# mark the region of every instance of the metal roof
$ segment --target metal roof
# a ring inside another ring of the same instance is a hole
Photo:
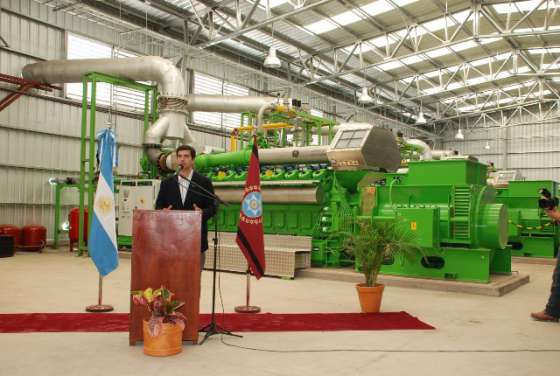
[[[379,101],[370,108],[395,115],[417,113],[421,107],[430,124],[475,115],[482,110],[487,112],[501,111],[504,105],[519,107],[560,99],[560,3],[556,0],[482,0],[475,2],[464,0],[168,0],[109,0],[102,2],[91,0],[59,0],[55,5],[69,12],[90,12],[94,15],[116,11],[122,19],[144,18],[156,31],[183,35],[185,24],[190,35],[198,36],[191,43],[203,49],[211,49],[220,46],[231,54],[258,60],[263,59],[271,45],[277,48],[283,64],[275,73],[286,78],[290,76],[300,84],[327,87],[347,97],[366,85]],[[298,75],[288,75],[289,68]]]

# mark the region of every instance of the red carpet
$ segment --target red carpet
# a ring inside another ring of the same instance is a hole
[[[266,313],[257,315],[230,313],[216,315],[218,324],[233,332],[262,332],[285,331],[338,331],[361,330],[394,330],[417,329],[435,329],[405,312],[383,312],[371,314],[351,313],[276,314]],[[129,320],[128,313],[31,313],[29,314],[0,314],[0,333],[44,332],[127,332]],[[201,314],[201,328],[210,322],[210,314]]]

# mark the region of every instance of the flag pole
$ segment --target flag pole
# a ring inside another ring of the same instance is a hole
[[[251,274],[249,269],[247,269],[246,276],[247,274],[246,285],[246,303],[245,305],[237,306],[235,308],[235,312],[240,313],[259,313],[261,310],[261,308],[257,306],[251,306],[250,303],[250,282]]]
[[[108,305],[102,304],[102,298],[103,282],[103,278],[100,273],[99,276],[98,298],[98,304],[94,305],[87,306],[86,309],[87,312],[96,312],[96,313],[113,311],[114,307],[110,305]]]

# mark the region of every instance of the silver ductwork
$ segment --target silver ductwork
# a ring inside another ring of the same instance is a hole
[[[185,110],[190,111],[220,112],[231,113],[239,113],[247,111],[258,112],[261,108],[266,106],[271,108],[278,104],[279,102],[278,98],[272,97],[244,96],[231,96],[209,95],[188,95],[186,98]]]
[[[230,96],[208,95],[188,95],[185,109],[189,111],[223,112],[228,113],[239,113],[249,111],[257,113],[257,131],[262,132],[263,121],[264,113],[275,108],[280,102],[279,98],[273,97],[245,96]]]
[[[87,59],[65,60],[53,60],[26,65],[23,69],[23,75],[25,79],[47,83],[66,83],[81,82],[84,75],[93,72],[97,72],[138,81],[154,81],[158,83],[160,93],[159,102],[159,118],[145,133],[144,144],[150,159],[156,161],[160,153],[162,139],[181,139],[188,144],[195,143],[186,124],[185,96],[186,96],[185,86],[182,74],[171,61],[155,56],[144,57],[116,59]]]
[[[86,73],[97,72],[127,78],[132,80],[155,81],[161,86],[160,93],[164,96],[185,97],[185,87],[182,75],[172,62],[163,58],[155,56],[115,59],[87,59],[65,60],[53,60],[26,65],[23,69],[23,75],[25,79],[49,83],[64,83],[81,82]]]
[[[430,146],[425,142],[421,140],[417,139],[405,139],[406,144],[419,148],[421,151],[421,160],[431,160],[432,158],[432,151]]]
[[[295,147],[277,148],[263,149],[259,150],[259,159],[262,164],[273,164],[288,163],[286,164],[295,163],[295,164],[302,163],[315,163],[328,162],[327,152],[329,149],[329,145],[325,145],[323,146],[311,146]]]
[[[453,150],[432,150],[432,158],[436,160],[444,159],[450,157],[456,156],[457,154],[457,152]]]

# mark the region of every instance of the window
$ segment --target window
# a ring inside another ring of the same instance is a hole
[[[110,45],[73,34],[68,34],[67,51],[67,59],[120,58],[137,57],[138,55],[123,50],[117,49]],[[123,109],[135,110],[144,108],[144,93],[118,86],[111,85],[107,83],[98,83],[96,91],[96,103],[104,105],[112,105],[118,108]],[[66,85],[66,93],[67,97],[78,100],[82,100],[83,85],[80,83],[70,83]],[[91,89],[91,85],[88,85],[88,100],[90,97]],[[147,82],[142,82],[148,84]]]
[[[245,96],[249,95],[249,90],[241,86],[233,84],[211,76],[195,72],[194,77],[194,93],[197,94],[222,95],[227,96]],[[206,125],[217,127],[235,128],[240,126],[241,118],[241,114],[237,113],[198,112],[193,112],[193,120],[195,124]]]
[[[338,141],[335,146],[335,149],[355,148],[359,147],[362,143],[365,136],[368,130],[345,130],[341,135]]]
[[[73,34],[68,34],[67,47],[67,59],[82,59],[105,58],[112,58],[112,46]],[[109,105],[111,93],[110,85],[106,83],[98,83],[96,89],[96,100],[98,104]],[[67,97],[74,99],[82,100],[83,85],[80,83],[70,83],[66,85],[66,93]],[[91,87],[88,83],[88,102],[91,95]]]
[[[315,109],[311,108],[313,109],[310,109],[310,115],[318,117],[323,117],[324,114],[323,111]]]

